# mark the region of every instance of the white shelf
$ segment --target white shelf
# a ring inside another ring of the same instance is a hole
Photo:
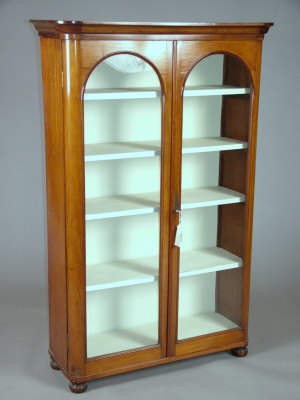
[[[158,327],[157,323],[152,323],[124,330],[115,330],[92,335],[88,335],[87,342],[87,356],[92,357],[148,346],[154,345],[158,343]],[[238,325],[237,325],[219,313],[212,312],[210,313],[204,313],[197,315],[181,318],[179,322],[178,335],[178,339],[180,340],[192,337],[204,335],[230,329],[238,328]]]
[[[211,152],[233,150],[244,149],[248,147],[247,142],[240,141],[224,137],[202,137],[204,138],[199,138],[183,139],[182,148],[182,154],[189,154],[207,152]]]
[[[158,274],[159,260],[157,255],[152,257],[147,257],[136,259],[105,263],[89,266],[87,266],[86,281],[86,291],[88,292],[98,290],[108,289],[120,287],[153,282],[158,279]]]
[[[202,85],[204,86],[192,87],[186,87],[184,90],[184,97],[208,96],[225,95],[232,95],[247,94],[251,93],[249,88],[243,88],[226,85],[208,85],[210,86]]]
[[[216,312],[212,312],[208,313],[203,313],[196,315],[185,317],[179,319],[178,328],[178,340],[181,340],[189,338],[208,334],[225,330],[231,329],[238,328],[238,325],[222,315]]]
[[[89,292],[99,290],[115,288],[153,282],[158,279],[158,269],[159,261],[157,255],[152,257],[148,257],[130,260],[119,261],[87,266],[86,283],[86,291]],[[208,248],[195,250],[181,253],[180,258],[180,278],[195,275],[242,267],[242,259],[220,248],[215,248]]]
[[[205,187],[193,189],[187,189],[182,191],[181,208],[183,210],[203,207],[237,203],[245,201],[245,195],[235,191],[226,188],[224,187],[218,186],[216,187]]]
[[[151,193],[116,196],[86,199],[86,220],[93,220],[118,217],[149,214],[159,211],[160,205],[159,192]],[[217,187],[206,187],[182,190],[182,202],[181,209],[183,210],[195,208],[245,202],[245,195],[235,191],[219,186]]]
[[[122,330],[115,330],[88,336],[87,341],[87,357],[93,357],[116,352],[129,350],[146,346],[154,345],[158,343],[158,324],[154,323],[135,327],[130,329]]]
[[[120,142],[97,144],[91,144],[85,145],[85,162],[123,159],[136,158],[153,157],[161,154],[161,143],[158,139],[157,141],[130,142]]]
[[[221,248],[217,247],[207,248],[184,252],[180,253],[180,278],[188,276],[196,275],[230,269],[237,268],[242,266],[242,259]]]
[[[115,196],[107,197],[86,199],[86,220],[92,220],[128,216],[150,214],[159,211],[159,192],[151,193],[128,195]]]
[[[123,142],[89,144],[85,145],[85,162],[138,158],[153,157],[161,154],[161,142],[158,140],[156,141]],[[192,154],[196,153],[220,151],[243,149],[248,147],[247,142],[240,141],[223,137],[205,137],[199,138],[183,139],[182,148],[182,154]]]
[[[161,92],[160,88],[117,88],[113,89],[111,88],[107,89],[85,89],[84,100],[102,100],[137,99],[144,99],[157,98],[161,96]]]
[[[144,99],[157,98],[161,97],[161,92],[160,88],[152,87],[144,88],[141,87],[137,88],[114,88],[106,89],[85,89],[84,100],[102,100],[137,99]],[[211,86],[206,86],[186,87],[184,90],[184,97],[192,97],[218,95],[227,95],[250,94],[250,88],[243,88],[226,85],[209,85]]]

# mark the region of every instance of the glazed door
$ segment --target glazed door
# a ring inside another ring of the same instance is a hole
[[[85,235],[86,347],[87,373],[92,374],[93,370],[108,369],[163,358],[166,354],[167,297],[170,170],[172,66],[171,44],[167,42],[81,41],[81,60],[83,114],[84,169]]]
[[[255,138],[250,135],[255,128],[251,121],[251,105],[255,94],[249,65],[255,67],[256,43],[246,52],[239,42],[177,42],[176,94],[174,98],[175,121],[173,141],[172,180],[172,229],[170,235],[171,247],[171,291],[173,298],[170,306],[169,345],[169,354],[178,355],[192,352],[223,349],[233,344],[238,345],[247,338],[247,321],[251,237],[245,232],[251,232],[253,188],[249,171],[254,167],[248,163],[255,149]]]

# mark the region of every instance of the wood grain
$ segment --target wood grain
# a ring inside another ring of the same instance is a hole
[[[262,40],[272,23],[239,24],[167,24],[111,23],[85,23],[78,21],[50,21],[32,20],[41,38],[46,143],[49,275],[50,355],[75,388],[84,389],[83,383],[88,380],[223,350],[242,348],[247,345],[251,252],[257,120]],[[162,126],[160,243],[159,318],[159,345],[87,359],[86,354],[85,232],[83,93],[87,80],[96,65],[110,55],[119,53],[134,54],[150,64],[157,73],[162,89]],[[178,312],[179,248],[173,245],[181,202],[181,173],[183,90],[187,79],[194,66],[205,57],[220,53],[225,55],[223,83],[242,87],[251,86],[251,94],[244,96],[224,96],[222,107],[221,136],[248,142],[248,149],[223,152],[220,158],[220,185],[246,194],[246,202],[219,207],[218,240],[219,246],[243,258],[243,268],[219,272],[217,276],[216,301],[218,311],[240,325],[243,329],[234,329],[194,338],[177,341]]]
[[[254,196],[255,172],[256,153],[257,135],[258,110],[259,100],[260,78],[261,65],[262,43],[257,43],[257,54],[255,72],[252,73],[253,92],[250,122],[248,148],[248,163],[247,167],[248,173],[247,179],[246,194],[248,201],[246,202],[245,219],[244,259],[243,296],[242,302],[243,316],[242,326],[243,326],[245,332],[248,332],[249,299],[250,297],[250,282],[251,260],[252,238],[253,218]]]
[[[181,210],[181,176],[182,146],[182,104],[181,95],[182,87],[178,75],[179,76],[177,43],[173,43],[173,84],[172,91],[173,95],[172,102],[172,139],[171,162],[171,172],[170,212],[169,251],[169,286],[168,309],[168,342],[167,353],[169,357],[175,355],[175,348],[177,339],[178,321],[178,302],[179,280],[179,262],[180,253],[179,248],[174,245],[175,241],[176,229],[179,222],[179,215],[176,211]]]
[[[60,51],[60,41],[46,38],[41,38],[41,45],[42,74],[43,82],[45,135],[46,153],[47,210],[48,250],[48,290],[49,312],[50,347],[51,350],[64,368],[67,369],[67,326],[66,259],[65,244],[66,240],[65,225],[64,151],[63,130],[63,109],[61,83],[62,79],[61,73],[62,69]]]
[[[211,35],[238,35],[255,35],[262,39],[265,34],[273,23],[222,23],[216,24],[194,23],[136,23],[132,22],[116,23],[100,23],[94,22],[72,21],[44,20],[29,20],[34,24],[40,35],[46,35],[63,33],[82,34],[93,34],[97,35],[102,34],[144,34],[148,35],[175,34],[181,34],[188,35],[192,34]]]
[[[254,155],[249,144],[248,150],[223,152],[220,158],[220,165],[219,184],[247,195],[245,205],[239,204],[223,207],[219,207],[218,220],[218,245],[243,259],[243,270],[221,271],[217,273],[216,294],[216,310],[240,326],[244,327],[245,317],[248,313],[248,309],[245,303],[245,298],[249,296],[249,291],[245,292],[245,288],[248,284],[250,264],[245,263],[244,253],[251,254],[251,247],[246,226],[246,213],[250,206],[253,210],[253,190],[249,188],[249,178],[253,172],[249,165],[249,159],[253,159]],[[251,106],[256,95],[253,84],[260,70],[255,67],[245,64],[236,57],[226,55],[224,58],[223,83],[241,87],[251,87],[251,96],[223,96],[222,105],[221,136],[252,142],[254,133],[251,129],[250,122],[254,123]],[[259,44],[254,55],[260,54]]]
[[[168,260],[169,212],[170,206],[169,202],[170,190],[171,129],[172,85],[172,47],[171,43],[163,42],[155,42],[150,45],[143,42],[110,41],[96,42],[86,41],[80,44],[80,85],[82,94],[87,81],[94,68],[108,56],[114,54],[127,53],[135,55],[141,58],[152,66],[156,72],[161,83],[162,95],[162,120],[161,124],[162,132],[161,176],[160,215],[160,264],[159,287],[159,347],[153,346],[146,349],[136,349],[130,352],[117,353],[92,359],[94,363],[97,358],[99,367],[104,370],[108,368],[116,368],[121,365],[126,365],[132,357],[138,364],[141,360],[162,358],[166,356],[167,307],[168,295]],[[83,116],[84,109],[81,111]]]
[[[65,150],[64,154],[65,172],[66,214],[66,234],[67,270],[68,322],[68,370],[71,375],[80,376],[85,374],[85,304],[85,239],[84,174],[83,129],[80,78],[80,49],[79,42],[72,40],[62,41],[63,81],[64,121],[64,138]]]
[[[206,349],[175,356],[159,359],[152,361],[143,360],[144,362],[137,364],[132,364],[128,363],[127,366],[103,371],[99,369],[99,365],[98,361],[91,361],[87,364],[86,375],[87,376],[75,378],[69,375],[67,371],[60,366],[60,368],[67,379],[71,381],[78,382],[84,382],[95,379],[132,371],[165,364],[167,363],[179,361],[204,355],[231,349],[236,348],[247,346],[248,341],[243,339],[242,341],[237,342],[229,344],[226,344],[222,346],[217,346],[217,342],[216,342]],[[232,337],[230,331],[228,335]]]

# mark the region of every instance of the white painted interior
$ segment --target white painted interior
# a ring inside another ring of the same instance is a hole
[[[220,187],[216,189],[219,177],[219,153],[209,153],[191,154],[185,153],[183,157],[182,166],[182,218],[183,240],[181,247],[182,252],[187,251],[191,254],[196,249],[204,247],[215,247],[217,238],[217,207],[209,207],[198,209],[193,208],[199,206],[199,197],[201,193],[202,206],[222,204],[228,204],[245,200],[244,196]],[[203,93],[207,90],[206,97],[189,97],[188,90],[184,97],[183,110],[183,141],[193,139],[195,140],[220,137],[222,96],[212,96],[218,88],[214,87],[222,84],[223,68],[223,56],[215,55],[206,58],[196,65],[187,79],[186,88],[205,85]],[[182,277],[179,282],[178,340],[232,328],[237,326],[223,316],[215,312],[215,298],[216,272]],[[185,270],[185,260],[180,258],[180,271]],[[194,195],[189,197],[189,204],[184,203],[185,197],[189,192]],[[241,93],[246,94],[250,91],[246,89],[241,89]],[[220,191],[223,196],[223,202],[220,201]],[[227,94],[232,93],[229,88]]]
[[[155,157],[151,158],[133,159],[103,161],[85,164],[86,188],[86,198],[88,199],[98,197],[112,196],[143,193],[154,192],[159,192],[160,188],[160,157]]]
[[[87,85],[89,95],[97,96],[101,91],[102,101],[84,101],[84,114],[86,154],[96,155],[107,154],[96,162],[85,163],[86,215],[87,311],[87,353],[89,357],[135,348],[158,343],[158,278],[133,284],[144,276],[141,263],[133,261],[153,256],[152,269],[158,272],[159,236],[159,212],[161,129],[161,106],[160,85],[156,73],[151,69],[136,74],[119,72],[105,63],[100,63],[91,75]],[[143,144],[142,157],[130,157],[131,153],[140,153],[140,147],[135,151],[135,142],[151,141],[155,141],[155,157],[148,155],[147,143]],[[104,285],[107,289],[89,291],[89,282],[94,280],[96,284]],[[155,203],[152,197],[140,195],[142,193],[155,193]],[[152,328],[143,331],[142,327],[150,324]],[[104,270],[97,271],[97,265],[104,266]],[[146,91],[145,87],[157,89]],[[123,87],[123,90],[110,90]],[[131,143],[124,146],[123,142]],[[152,275],[158,276],[157,272]]]
[[[149,214],[158,212],[160,208],[160,192],[158,192],[108,196],[104,197],[86,198],[86,220],[92,220],[128,216]],[[219,186],[209,186],[182,190],[181,210],[219,205],[236,203],[245,201],[245,196],[238,192]]]
[[[85,146],[85,162],[96,161],[111,160],[136,158],[153,157],[161,154],[160,141],[141,141],[137,142],[119,142],[95,144],[90,144]]]
[[[108,289],[145,283],[150,283],[158,280],[159,271],[158,268],[158,256],[151,256],[125,260],[116,261],[112,261],[104,263],[87,266],[88,272],[86,286],[87,292],[98,290]],[[243,261],[238,257],[218,247],[209,247],[211,248],[198,249],[181,253],[180,277],[190,276],[241,267]]]
[[[90,292],[87,293],[87,350],[88,358],[99,355],[158,343],[158,282],[151,283]],[[140,329],[145,325],[151,325],[152,331]]]
[[[183,210],[195,208],[212,206],[219,205],[237,203],[245,201],[245,196],[238,192],[219,186],[208,187],[204,187],[188,189],[182,191],[182,205],[181,209]]]
[[[159,249],[159,213],[153,214],[139,215],[127,217],[100,219],[102,220],[88,221],[86,224],[86,261],[88,266],[101,263],[111,262],[154,256],[158,255]],[[158,264],[153,267],[158,269]]]
[[[134,88],[126,89],[122,88],[110,89],[86,89],[84,96],[84,101],[99,100],[113,100],[128,99],[126,100],[135,99],[143,99],[156,98],[161,96],[160,89],[154,88],[156,87],[150,88],[144,87],[146,88]],[[204,85],[206,86],[190,87],[186,87],[184,94],[185,97],[212,96],[228,95],[249,94],[251,89],[247,88],[240,88],[228,85]]]
[[[161,154],[160,145],[160,141],[142,141],[138,142],[124,142],[102,143],[89,144],[85,146],[85,162],[90,162],[108,160],[112,160],[138,158],[153,157]],[[247,143],[245,142],[223,137],[200,137],[198,138],[193,138],[183,139],[182,148],[182,154],[193,154],[197,153],[221,151],[241,149],[247,148]]]
[[[136,73],[126,73],[118,71],[106,63],[101,63],[92,73],[88,82],[84,105],[85,151],[87,302],[87,350],[90,357],[158,343],[159,221],[161,130],[161,102],[158,77],[151,69]],[[183,133],[182,191],[182,211],[183,241],[181,249],[179,307],[179,339],[231,328],[233,324],[224,317],[215,313],[215,291],[216,271],[241,267],[242,262],[239,258],[216,247],[217,221],[217,205],[244,201],[244,195],[218,187],[219,151],[246,148],[246,143],[220,137],[221,94],[249,93],[247,88],[221,88],[223,56],[211,56],[197,65],[189,76],[184,104]]]
[[[198,336],[237,327],[237,325],[215,311],[215,298],[216,272],[212,272],[210,273],[180,278],[179,293],[178,340],[186,339],[186,338]]]
[[[194,138],[183,138],[183,143],[182,154],[189,154],[206,152],[210,152],[232,150],[242,149],[248,147],[248,144],[245,142],[227,138],[223,137],[198,137]]]
[[[208,312],[206,313],[197,313],[194,315],[190,315],[181,318],[181,322],[178,328],[178,340],[181,340],[202,335],[206,335],[212,333],[235,328],[239,327],[235,323],[219,313],[215,312]]]
[[[247,88],[241,88],[228,85],[224,85],[220,84],[218,85],[207,85],[192,87],[186,86],[186,88],[184,92],[184,97],[213,96],[228,95],[249,94],[251,89]]]
[[[160,90],[156,88],[142,88],[138,89],[134,88],[125,89],[121,88],[114,89],[100,89],[102,90],[94,89],[86,89],[84,96],[84,101],[91,100],[115,100],[128,99],[126,100],[135,99],[142,99],[157,98],[161,96]]]

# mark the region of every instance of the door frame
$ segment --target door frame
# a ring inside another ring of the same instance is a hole
[[[169,207],[170,185],[172,82],[172,42],[160,41],[153,42],[141,41],[107,40],[87,40],[83,37],[70,37],[66,35],[65,39],[61,41],[62,49],[63,73],[64,125],[65,185],[66,191],[66,239],[67,261],[67,298],[68,320],[68,370],[70,374],[79,377],[90,375],[95,371],[104,371],[124,368],[126,366],[155,361],[166,357],[166,346],[168,287]],[[83,95],[86,82],[93,69],[109,55],[126,53],[136,55],[150,64],[156,72],[161,83],[162,91],[162,143],[161,168],[160,254],[159,303],[159,344],[87,359],[86,352],[86,297],[85,256],[85,201],[84,178],[84,132],[83,109]]]
[[[169,293],[168,316],[168,357],[174,357],[181,356],[196,352],[233,345],[239,342],[248,343],[248,324],[251,256],[253,210],[255,169],[255,163],[257,128],[257,122],[260,74],[261,50],[262,44],[260,40],[237,40],[191,41],[174,41],[173,46],[174,50],[173,57],[173,93],[172,130],[171,189],[169,264]],[[175,210],[181,210],[182,130],[183,106],[183,90],[188,74],[198,62],[207,56],[220,53],[233,55],[244,63],[249,72],[252,83],[247,164],[244,239],[242,291],[242,327],[177,341],[178,319],[179,273],[180,249],[174,245],[176,230],[178,223],[178,214]]]

